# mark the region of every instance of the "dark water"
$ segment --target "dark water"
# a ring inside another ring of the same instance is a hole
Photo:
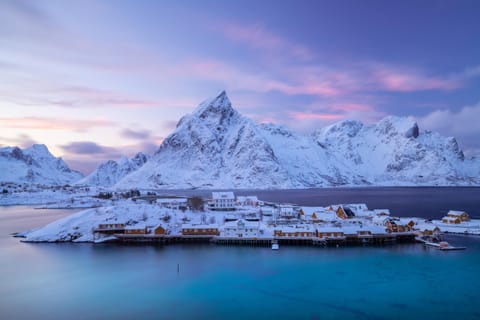
[[[454,244],[468,246],[466,251],[442,252],[415,244],[379,247],[355,247],[323,248],[282,246],[278,253],[268,248],[232,247],[209,245],[137,246],[74,244],[25,244],[8,235],[12,232],[39,226],[72,212],[67,210],[33,210],[27,207],[2,207],[0,213],[0,319],[259,319],[476,319],[480,318],[478,295],[480,291],[480,237],[451,236],[447,240]]]
[[[326,206],[331,204],[354,203],[366,203],[370,209],[389,209],[395,216],[408,217],[414,216],[428,218],[441,218],[450,210],[460,210],[468,212],[470,216],[480,218],[480,187],[394,187],[390,188],[330,188],[299,190],[298,189],[286,190],[243,190],[235,191],[235,195],[257,195],[261,200],[275,202],[293,203],[306,206]],[[211,196],[211,191],[196,190],[184,191],[163,190],[158,194],[197,195],[205,197]]]

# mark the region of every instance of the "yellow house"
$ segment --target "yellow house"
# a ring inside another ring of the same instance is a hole
[[[440,233],[440,229],[439,228],[435,226],[434,228],[430,229],[425,228],[424,230],[419,230],[418,233],[421,236],[431,236],[438,235]]]
[[[387,232],[391,233],[402,232],[407,232],[411,231],[412,227],[411,228],[410,223],[405,225],[398,224],[394,221],[392,220],[388,220],[385,222],[385,226],[387,230]]]
[[[298,228],[290,227],[292,228],[287,228],[280,230],[274,230],[274,236],[277,237],[294,237],[299,238],[312,237],[315,233],[311,230],[306,229],[302,228]]]
[[[125,229],[125,234],[136,235],[142,234],[146,234],[147,232],[147,228],[143,225],[136,225],[132,226],[127,226]]]
[[[442,218],[442,222],[446,224],[460,224],[462,221],[460,217],[459,217],[446,216]]]
[[[345,211],[342,206],[339,206],[336,211],[336,214],[338,218],[343,219],[347,219],[348,217]]]
[[[323,228],[321,229],[317,229],[317,237],[321,239],[343,239],[345,236],[344,232],[341,229],[337,228]]]
[[[182,234],[185,235],[207,236],[214,236],[219,235],[219,231],[218,227],[214,226],[206,225],[184,225],[182,228]]]
[[[152,229],[152,233],[155,235],[165,235],[166,231],[161,225],[159,225],[157,226]]]
[[[447,217],[455,218],[459,218],[462,221],[468,221],[470,220],[469,216],[466,212],[462,211],[457,211],[451,210],[447,213]]]

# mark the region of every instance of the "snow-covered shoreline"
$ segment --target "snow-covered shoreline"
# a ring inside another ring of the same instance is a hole
[[[153,230],[160,225],[163,230],[162,237],[172,236],[177,237],[186,236],[185,230],[195,230],[193,236],[204,230],[217,230],[209,235],[217,238],[234,237],[258,239],[272,239],[278,237],[304,238],[329,237],[334,240],[341,240],[350,237],[386,237],[399,235],[428,234],[444,232],[462,234],[480,234],[480,220],[472,220],[455,225],[445,224],[438,220],[431,221],[420,218],[400,218],[391,216],[388,209],[369,210],[365,204],[332,205],[325,207],[311,207],[259,202],[251,203],[238,203],[239,199],[248,199],[248,197],[237,197],[236,205],[228,210],[215,210],[205,204],[205,211],[194,208],[188,203],[191,199],[179,197],[165,198],[156,196],[151,198],[103,200],[93,207],[94,202],[84,202],[89,208],[53,222],[43,227],[33,230],[17,232],[17,236],[24,237],[23,242],[100,242],[122,238],[121,234],[128,233],[127,229],[134,229],[134,235],[147,238],[153,235]],[[48,205],[47,208],[56,208],[65,207],[65,202]],[[112,225],[121,226],[117,231],[107,229]]]

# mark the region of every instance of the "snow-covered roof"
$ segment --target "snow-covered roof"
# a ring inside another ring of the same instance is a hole
[[[218,228],[218,225],[216,224],[212,224],[208,225],[204,224],[182,224],[182,229],[188,228],[191,229],[205,229]]]
[[[459,216],[465,214],[467,213],[463,211],[461,211],[451,210],[446,214],[451,215]]]
[[[458,217],[453,217],[445,216],[441,219],[444,220],[450,221],[454,221],[460,218]]]
[[[356,211],[367,211],[369,210],[366,204],[364,203],[358,203],[354,204],[345,204],[342,206],[350,208],[352,210],[356,213],[358,212]]]
[[[313,226],[309,225],[297,225],[291,226],[293,225],[289,225],[285,226],[278,226],[274,229],[277,230],[279,230],[283,232],[314,232],[315,230],[315,228]]]
[[[380,225],[384,225],[387,220],[391,220],[392,219],[388,216],[375,215],[374,217],[373,215],[372,222],[375,224]]]
[[[146,227],[147,226],[143,223],[138,223],[134,225],[125,226],[124,230],[132,230],[145,229]]]
[[[349,234],[355,235],[359,232],[369,232],[372,234],[381,234],[385,233],[385,228],[381,226],[369,225],[364,225],[360,226],[344,226],[341,228],[345,234],[351,235]]]
[[[248,201],[253,202],[258,202],[258,197],[256,196],[237,196],[237,201],[240,202],[244,202]]]
[[[390,215],[390,210],[388,209],[375,209],[373,210],[376,215],[384,214],[389,215]]]
[[[260,223],[257,221],[249,221],[241,219],[236,221],[231,221],[227,222],[224,224],[224,228],[238,228],[239,225],[243,223],[245,228],[259,228]]]
[[[189,200],[186,198],[157,198],[156,202],[159,203],[185,203]]]
[[[302,206],[301,209],[305,215],[311,215],[314,213],[318,216],[319,213],[330,213],[330,211],[329,211],[323,207],[310,207]]]
[[[341,227],[324,226],[320,227],[317,227],[316,229],[317,231],[322,233],[329,232],[344,232],[344,228],[342,227]]]
[[[232,192],[212,192],[212,199],[216,200],[217,199],[230,199],[234,200],[235,198],[234,193]]]

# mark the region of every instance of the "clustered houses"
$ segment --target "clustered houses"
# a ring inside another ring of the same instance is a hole
[[[451,210],[446,214],[448,215],[442,218],[442,223],[449,224],[460,224],[464,222],[470,221],[469,215],[465,212],[461,211],[455,211]]]
[[[441,230],[430,222],[417,218],[402,218],[392,217],[388,209],[369,210],[365,204],[341,204],[324,207],[310,207],[287,204],[264,203],[254,196],[235,197],[234,192],[213,192],[206,211],[178,210],[188,203],[182,198],[163,199],[158,203],[164,208],[169,208],[172,218],[158,217],[159,224],[153,224],[145,219],[135,223],[118,221],[101,223],[94,231],[100,235],[113,236],[122,239],[178,239],[182,238],[189,239],[203,238],[208,239],[224,239],[255,240],[275,239],[289,241],[309,241],[341,243],[346,242],[368,242],[380,239],[414,239],[415,235],[424,236],[435,236]],[[446,218],[462,222],[469,221],[468,213],[457,211],[450,211]]]

